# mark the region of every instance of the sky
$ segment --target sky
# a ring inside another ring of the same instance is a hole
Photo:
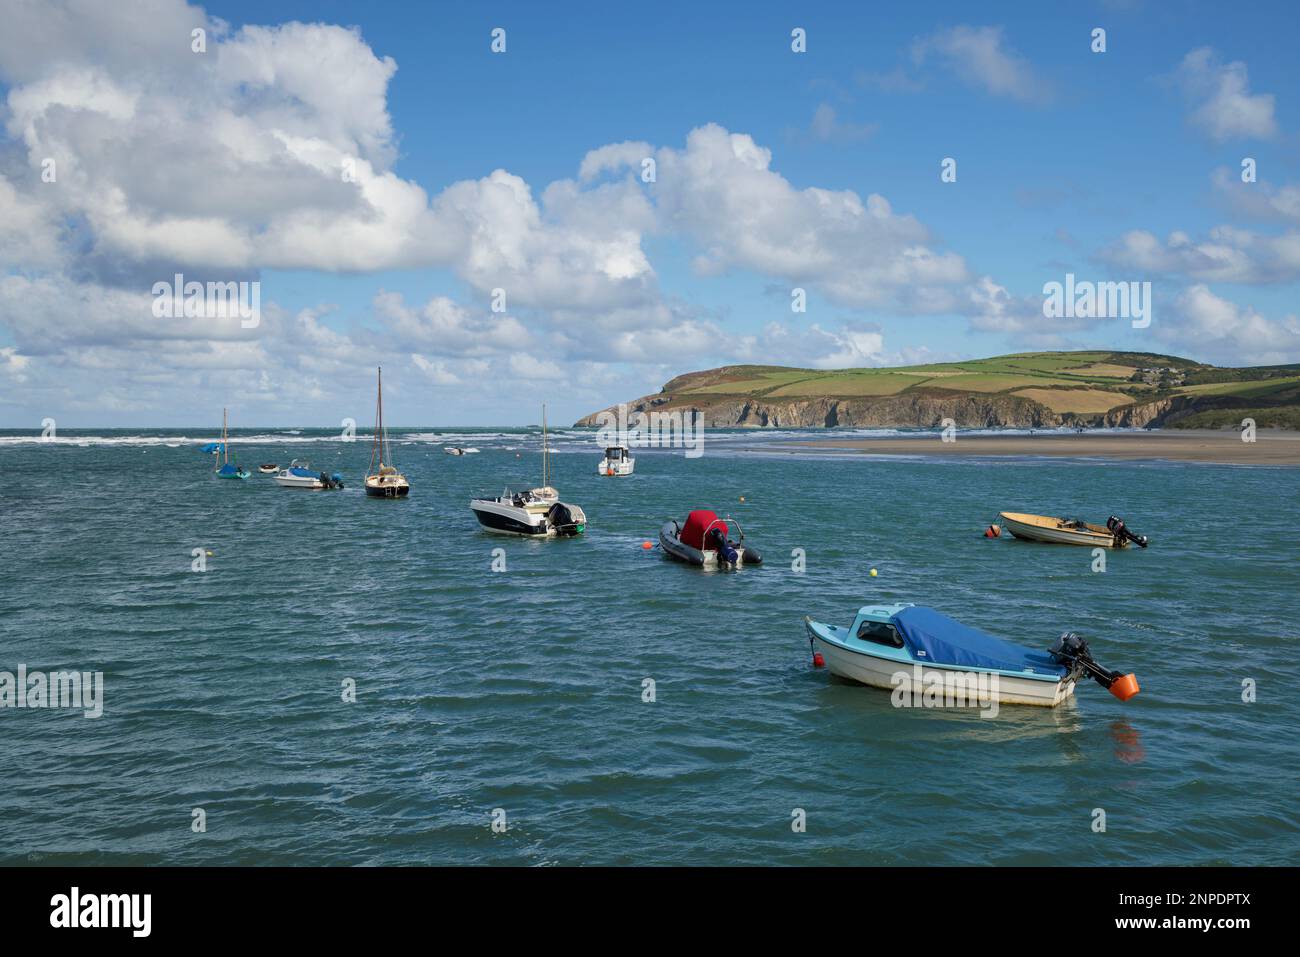
[[[384,366],[386,420],[397,425],[506,425],[568,420],[650,392],[684,371],[745,362],[836,368],[944,361],[1042,349],[1114,349],[1168,353],[1225,365],[1300,363],[1300,74],[1294,52],[1298,5],[1142,2],[870,5],[858,3],[312,3],[49,0],[0,0],[0,428],[191,426],[214,422],[228,406],[233,424],[333,426],[346,417],[371,421],[376,366]],[[1128,316],[1047,317],[1044,286],[1074,281],[1150,283],[1151,323],[1136,328]],[[257,315],[165,314],[176,275],[186,283],[248,283]]]

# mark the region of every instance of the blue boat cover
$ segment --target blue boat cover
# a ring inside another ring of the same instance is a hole
[[[200,450],[203,453],[221,453],[224,449],[224,445],[219,442],[214,442],[203,445]]]
[[[1028,670],[1041,675],[1064,676],[1069,670],[1054,660],[1049,653],[1029,650],[955,621],[929,608],[913,606],[903,609],[893,616],[892,620],[914,657],[919,660],[983,670],[993,669],[1020,672]]]
[[[320,473],[314,470],[295,466],[290,468],[289,471],[292,475],[300,477],[318,477]]]

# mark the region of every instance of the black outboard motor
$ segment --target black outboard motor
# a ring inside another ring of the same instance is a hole
[[[1122,519],[1113,515],[1106,520],[1106,528],[1111,531],[1117,543],[1132,542],[1143,548],[1148,547],[1149,542],[1147,536],[1137,535],[1129,530]]]
[[[1127,700],[1140,691],[1134,675],[1105,669],[1096,662],[1091,655],[1087,641],[1073,632],[1067,632],[1062,634],[1048,650],[1057,661],[1071,669],[1090,676],[1123,702]]]
[[[720,558],[729,564],[735,565],[739,558],[738,552],[730,544],[719,528],[711,528],[707,535],[707,543],[717,550]]]

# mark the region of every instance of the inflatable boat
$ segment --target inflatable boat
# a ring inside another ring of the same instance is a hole
[[[729,517],[725,520],[708,510],[691,511],[683,525],[673,521],[666,522],[660,530],[660,544],[665,554],[677,560],[698,566],[736,568],[745,564],[760,565],[763,559],[758,551],[744,544],[744,534],[737,521]],[[731,540],[728,522],[735,525],[739,538]]]

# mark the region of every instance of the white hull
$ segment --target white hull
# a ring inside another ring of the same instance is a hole
[[[917,693],[923,691],[927,681],[942,681],[952,673],[971,674],[958,668],[942,668],[921,665],[922,685],[916,686],[913,665],[848,650],[825,640],[811,631],[814,650],[821,654],[829,671],[837,676],[869,686],[892,690],[901,685],[893,677],[900,672],[907,675]],[[1055,707],[1074,694],[1075,678],[1067,677],[1056,681],[1025,678],[998,674],[994,697],[1000,703]]]
[[[324,487],[319,478],[311,477],[295,476],[283,472],[274,476],[276,482],[281,486],[290,488],[321,489]]]
[[[635,459],[627,459],[622,461],[616,461],[602,460],[598,465],[597,471],[599,475],[610,476],[624,476],[634,474]]]

